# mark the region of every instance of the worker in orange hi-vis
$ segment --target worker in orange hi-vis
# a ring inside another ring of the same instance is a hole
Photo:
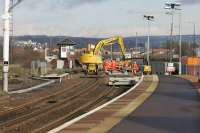
[[[114,60],[112,60],[112,71],[115,71],[116,69],[116,61]]]
[[[127,62],[125,62],[125,67],[126,71],[132,70],[130,68],[130,64]]]
[[[133,71],[134,75],[136,75],[139,69],[139,67],[137,63],[135,62],[134,61],[133,67]]]
[[[125,66],[124,64],[126,70],[128,70],[129,64],[126,62],[124,62]]]

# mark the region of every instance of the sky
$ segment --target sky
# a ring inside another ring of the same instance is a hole
[[[14,8],[14,35],[60,35],[80,37],[106,37],[115,35],[130,36],[135,36],[136,32],[137,32],[139,36],[147,35],[147,22],[143,17],[143,15],[152,15],[156,18],[151,24],[151,35],[170,35],[170,27],[171,17],[166,14],[166,9],[164,9],[164,3],[173,0],[20,0],[23,1]],[[200,32],[200,15],[198,14],[200,11],[200,0],[181,0],[182,6],[182,15],[183,23],[182,34],[193,34],[193,23],[197,24],[196,25],[196,31],[198,35]],[[178,34],[179,14],[180,11],[177,11],[174,17],[174,34]],[[4,14],[3,13],[4,5],[4,0],[0,0],[0,15]],[[3,21],[1,18],[0,23],[0,36],[3,35]]]

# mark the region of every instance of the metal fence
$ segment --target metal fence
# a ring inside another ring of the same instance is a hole
[[[182,64],[182,74],[195,76],[199,76],[200,78],[200,65],[190,65]],[[164,75],[165,73],[166,62],[158,61],[154,61],[150,63],[152,67],[152,73],[155,74]],[[179,72],[179,62],[175,62],[174,65],[176,69],[176,72],[175,70],[174,74],[178,74]]]
[[[31,64],[31,74],[32,76],[43,75],[47,73],[47,62],[38,60],[34,61],[32,61]]]
[[[190,65],[182,64],[182,74],[195,76],[199,76],[200,72],[200,65]]]
[[[158,61],[154,61],[150,63],[152,67],[152,73],[155,74],[164,75],[165,73],[165,62]]]

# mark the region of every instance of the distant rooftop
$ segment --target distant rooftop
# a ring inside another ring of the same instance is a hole
[[[59,44],[56,44],[60,46],[61,45],[64,46],[62,45],[67,46],[73,46],[78,44],[73,41],[69,39],[64,39],[64,40],[58,43]]]

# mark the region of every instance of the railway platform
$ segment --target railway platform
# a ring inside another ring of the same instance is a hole
[[[132,133],[133,131],[136,133],[147,133],[145,132],[152,133],[200,133],[200,127],[199,125],[200,121],[200,98],[197,90],[194,85],[190,81],[182,79],[183,78],[164,76],[160,76],[160,82],[154,94],[142,105],[116,125],[111,129],[110,129],[108,133]]]
[[[79,121],[75,123],[66,125],[62,125],[59,130],[53,130],[59,133],[84,133],[82,132],[91,133],[134,133],[132,132],[139,133],[199,133],[200,129],[199,125],[200,121],[200,113],[199,115],[200,107],[200,99],[197,87],[197,85],[192,83],[192,82],[179,77],[169,76],[160,76],[159,79],[155,76],[151,77],[145,77],[143,82],[135,88],[135,90],[111,104],[89,116],[83,118]]]

